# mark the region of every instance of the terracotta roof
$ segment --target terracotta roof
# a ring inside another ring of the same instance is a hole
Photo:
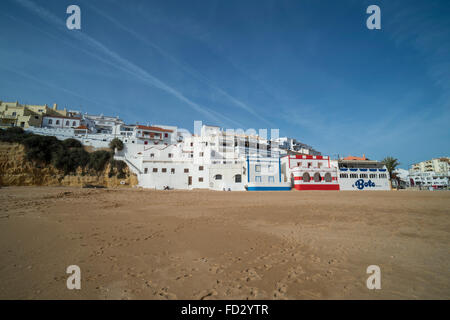
[[[369,160],[365,157],[364,153],[362,157],[349,156],[344,158],[342,159],[344,160]]]
[[[75,128],[76,129],[86,129],[87,130],[88,129],[85,125],[81,125]]]
[[[171,130],[165,129],[157,127],[149,126],[137,125],[138,130],[139,129],[155,131],[170,132],[174,132]]]

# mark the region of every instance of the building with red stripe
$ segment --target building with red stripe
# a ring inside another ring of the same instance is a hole
[[[297,190],[340,190],[340,189],[337,177],[337,169],[334,162],[331,162],[329,156],[313,155],[288,155],[281,158],[281,169],[285,176],[290,178],[292,186]]]

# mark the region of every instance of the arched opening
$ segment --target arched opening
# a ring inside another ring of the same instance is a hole
[[[314,182],[321,182],[321,177],[320,173],[316,172],[314,175]]]
[[[310,177],[309,173],[305,172],[303,175],[303,182],[310,182]]]
[[[216,176],[215,174],[215,180],[222,180],[222,175],[221,174],[217,174]]]
[[[332,182],[332,177],[330,173],[328,172],[327,172],[324,177],[324,180],[327,182]]]

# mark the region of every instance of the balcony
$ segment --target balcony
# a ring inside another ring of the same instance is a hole
[[[17,119],[17,115],[0,115],[1,120],[2,119],[9,120],[15,120]]]
[[[159,140],[159,141],[163,140],[163,138],[162,134],[156,133],[148,133],[144,132],[142,133],[137,133],[136,136],[137,138],[146,139],[155,140]]]

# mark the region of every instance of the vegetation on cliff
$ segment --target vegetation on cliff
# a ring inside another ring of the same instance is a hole
[[[113,152],[116,148],[119,151],[123,150],[124,146],[123,142],[119,139],[118,138],[113,138],[109,144],[109,146]]]
[[[5,130],[0,130],[0,141],[5,142],[22,144],[25,148],[25,154],[26,160],[35,163],[37,166],[42,165],[51,165],[60,170],[66,175],[76,172],[79,167],[82,171],[82,175],[89,174],[100,174],[105,168],[108,162],[110,170],[108,174],[110,178],[116,174],[119,179],[125,177],[125,171],[126,165],[123,161],[113,160],[113,152],[102,150],[95,151],[90,153],[86,151],[78,140],[70,138],[62,141],[52,136],[43,136],[25,132],[22,128],[17,127],[13,127]]]

